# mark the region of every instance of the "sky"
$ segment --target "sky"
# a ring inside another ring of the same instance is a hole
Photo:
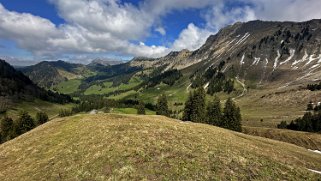
[[[183,49],[196,50],[202,45],[211,34],[215,34],[222,28],[236,22],[244,22],[252,20],[293,21],[304,21],[321,18],[321,0],[27,0],[0,0],[0,57],[14,64],[28,64],[41,61],[63,60],[85,64],[96,58],[129,60],[134,57],[161,57],[172,51],[178,51]]]

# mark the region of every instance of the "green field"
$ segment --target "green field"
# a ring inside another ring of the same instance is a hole
[[[79,87],[81,83],[81,80],[73,79],[75,80],[70,80],[59,83],[57,86],[54,87],[56,88],[58,92],[66,94],[70,94],[75,92],[79,90]]]
[[[14,118],[12,119],[16,119],[19,114],[20,111],[27,111],[31,116],[35,117],[36,113],[41,111],[45,112],[48,114],[49,118],[56,117],[61,109],[71,109],[74,105],[72,104],[67,104],[63,105],[59,104],[51,103],[44,101],[40,100],[36,100],[32,102],[22,102],[18,104],[15,104],[7,113],[8,116]]]
[[[31,131],[1,145],[0,146],[0,180],[131,180],[316,180],[321,177],[307,169],[321,170],[321,155],[291,144],[280,142],[258,137],[250,136],[207,125],[183,122],[160,116],[144,116],[105,114],[87,115],[82,114],[64,118],[58,118],[36,128]]]
[[[88,88],[84,93],[85,95],[100,94],[107,94],[113,92],[117,90],[128,90],[135,87],[141,83],[142,83],[142,80],[140,78],[136,77],[132,77],[128,83],[127,84],[123,84],[123,82],[121,85],[114,87],[112,82],[105,82],[103,83],[104,87],[103,87],[99,85],[94,85]]]

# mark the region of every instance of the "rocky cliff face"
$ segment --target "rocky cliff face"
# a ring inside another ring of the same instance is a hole
[[[321,20],[310,20],[312,21],[298,23],[294,22],[275,22],[253,21],[245,23],[237,23],[221,30],[215,35],[210,36],[204,45],[199,49],[193,52],[186,50],[179,52],[173,52],[166,56],[158,59],[136,59],[131,62],[131,65],[149,67],[153,66],[166,65],[168,69],[174,68],[183,69],[195,64],[197,64],[198,71],[203,72],[209,67],[218,65],[224,61],[225,63],[222,70],[240,78],[241,79],[248,80],[257,84],[274,83],[282,84],[286,86],[293,84],[297,84],[308,81],[315,81],[321,79]]]

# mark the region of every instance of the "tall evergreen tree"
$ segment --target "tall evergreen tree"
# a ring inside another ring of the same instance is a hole
[[[193,99],[193,95],[194,96],[193,92],[189,92],[189,95],[187,101],[186,100],[185,105],[183,113],[183,121],[191,121],[191,116],[193,104],[192,106]]]
[[[19,118],[17,119],[15,127],[15,131],[17,135],[20,135],[27,132],[28,131],[29,131],[35,127],[35,124],[33,119],[32,118],[27,112],[23,111],[20,114]]]
[[[4,142],[9,140],[13,138],[14,136],[14,124],[12,119],[8,117],[4,117],[1,121],[0,125],[1,135],[1,142]]]
[[[158,99],[156,107],[156,114],[159,115],[169,116],[169,111],[167,98],[165,94],[162,94]]]
[[[137,109],[137,114],[141,115],[145,115],[146,114],[145,109],[145,105],[143,101],[139,101],[139,103]]]
[[[230,98],[225,102],[224,115],[223,113],[224,118],[223,122],[222,127],[236,131],[242,131],[241,122],[241,117],[240,110],[235,104],[231,98]]]
[[[216,95],[214,99],[214,100],[210,102],[209,103],[207,107],[207,123],[213,125],[217,126],[221,126],[223,120],[221,107],[220,100]]]
[[[191,121],[202,123],[205,123],[206,121],[206,95],[205,91],[203,87],[200,87],[195,91],[192,103],[193,106],[192,107]]]
[[[189,94],[188,100],[186,101],[183,116],[183,120],[186,121],[190,121],[204,123],[206,122],[206,112],[205,95],[206,97],[205,91],[203,87],[201,87],[194,91],[194,92]]]

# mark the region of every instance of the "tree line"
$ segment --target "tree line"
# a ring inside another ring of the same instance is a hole
[[[121,100],[107,99],[102,96],[98,95],[91,95],[89,96],[84,96],[79,99],[81,99],[76,106],[75,106],[70,109],[61,109],[59,112],[59,116],[62,117],[70,116],[79,113],[84,112],[88,112],[92,110],[102,110],[105,112],[110,112],[111,107],[112,108],[133,108],[137,109],[137,113],[140,114],[146,114],[145,110],[146,108],[150,110],[155,111],[157,107],[153,104],[149,103],[145,103],[142,101],[134,99],[123,99]]]
[[[321,82],[317,84],[309,84],[307,85],[307,89],[311,91],[316,91],[321,90]]]
[[[283,121],[279,124],[276,126],[280,129],[287,129],[299,131],[314,132],[321,132],[321,105],[313,106],[314,105],[310,102],[307,106],[307,110],[303,117],[295,119],[288,124],[287,123],[286,121]]]
[[[12,139],[31,130],[36,127],[47,122],[49,119],[47,114],[43,112],[39,112],[36,114],[36,118],[34,120],[26,111],[22,111],[19,113],[19,117],[15,121],[11,118],[6,116],[1,119],[0,126],[0,143],[2,143]]]
[[[242,130],[241,123],[242,117],[241,119],[240,108],[236,106],[236,105],[230,97],[225,103],[224,109],[221,108],[221,104],[219,99],[220,98],[216,97],[206,105],[206,95],[205,90],[201,87],[194,91],[195,92],[190,92],[189,96],[185,104],[183,115],[183,121],[189,121],[201,123],[205,123],[216,126],[240,132]]]
[[[181,72],[179,70],[175,69],[171,70],[169,70],[164,72],[160,72],[157,74],[158,73],[153,73],[152,77],[148,80],[147,85],[149,87],[153,87],[162,82],[163,83],[172,86],[178,80],[183,76]],[[156,69],[155,72],[157,72]]]

